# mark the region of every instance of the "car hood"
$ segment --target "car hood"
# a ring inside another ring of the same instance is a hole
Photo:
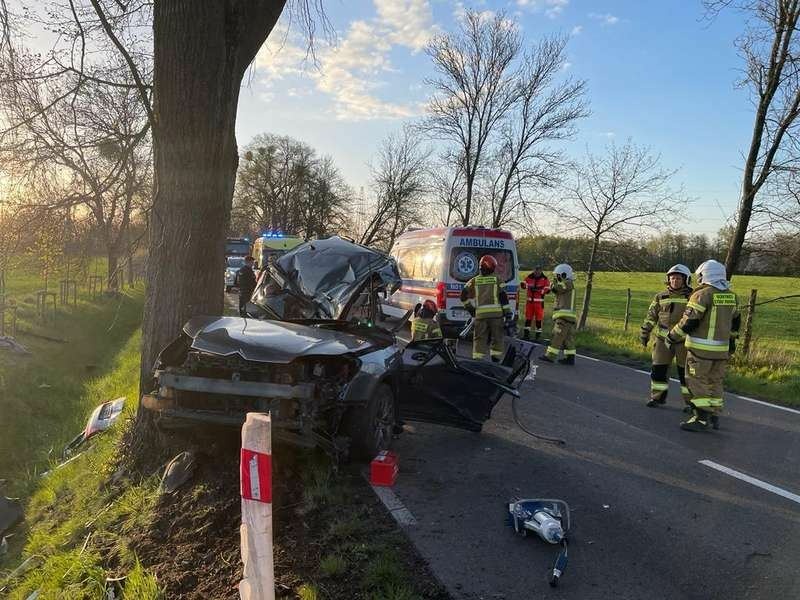
[[[390,294],[400,287],[401,279],[397,264],[391,256],[335,236],[322,240],[316,240],[304,243],[283,255],[267,268],[252,299],[254,303],[265,307],[281,319],[303,318],[308,319],[347,319],[348,310],[356,296],[370,284],[375,291],[385,290]]]
[[[268,363],[287,363],[301,356],[337,356],[348,353],[359,354],[372,348],[374,343],[363,337],[339,331],[280,321],[246,319],[235,317],[214,317],[198,316],[184,324],[183,332],[191,339],[191,348],[201,352],[222,356],[240,355],[244,360]]]

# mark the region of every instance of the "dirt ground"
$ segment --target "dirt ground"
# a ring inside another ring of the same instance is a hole
[[[372,492],[357,466],[344,467],[310,491],[306,470],[313,468],[318,472],[322,457],[279,446],[273,453],[273,493],[276,590],[278,598],[299,598],[301,586],[311,584],[317,589],[317,598],[344,599],[381,598],[386,596],[377,588],[375,554],[386,556],[408,576],[404,582],[413,590],[413,595],[397,595],[398,598],[444,600],[449,597]],[[133,534],[130,544],[143,566],[155,575],[167,598],[193,600],[237,597],[237,587],[241,577],[239,530],[241,514],[238,477],[239,467],[238,444],[228,443],[211,447],[198,455],[198,467],[192,479],[172,496],[162,496],[156,508],[156,516],[148,528]],[[321,559],[332,554],[345,557],[347,568],[325,573],[320,570]]]

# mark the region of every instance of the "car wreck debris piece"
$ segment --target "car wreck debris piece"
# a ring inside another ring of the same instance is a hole
[[[0,349],[7,350],[20,354],[29,355],[31,354],[23,345],[17,342],[14,338],[7,336],[2,336],[0,339]]]
[[[272,523],[271,462],[271,417],[268,413],[247,413],[242,432],[242,440],[240,470],[240,482],[242,502],[242,523],[240,528],[241,542],[241,554],[243,565],[243,578],[239,585],[240,600],[274,600],[275,596]]]
[[[161,480],[160,487],[160,492],[168,494],[172,494],[185,483],[190,479],[194,472],[196,465],[195,456],[193,452],[189,451],[184,451],[172,459],[167,465]]]
[[[123,396],[114,400],[106,402],[96,407],[91,414],[83,431],[78,434],[65,448],[63,452],[64,456],[69,456],[75,448],[96,434],[108,429],[114,424],[121,414],[126,400]]]
[[[0,537],[23,519],[23,511],[20,503],[18,499],[12,499],[5,497],[0,497]]]

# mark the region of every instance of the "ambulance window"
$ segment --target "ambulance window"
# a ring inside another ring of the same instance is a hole
[[[514,268],[514,260],[513,253],[508,250],[498,250],[486,251],[463,247],[456,247],[451,250],[450,269],[450,274],[456,281],[465,282],[478,274],[478,266],[481,257],[488,254],[494,257],[497,261],[498,265],[496,273],[505,282],[511,281],[515,277]]]
[[[442,258],[442,245],[430,245],[424,246],[401,248],[397,250],[396,256],[402,278],[406,279],[429,280],[438,280],[441,272]]]

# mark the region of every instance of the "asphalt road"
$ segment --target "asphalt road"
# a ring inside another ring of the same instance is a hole
[[[396,441],[402,469],[393,491],[417,522],[403,527],[455,599],[713,599],[800,598],[800,495],[800,462],[800,411],[791,412],[729,396],[719,432],[685,433],[677,427],[682,418],[677,384],[673,382],[666,408],[646,408],[649,376],[626,367],[579,357],[576,366],[540,365],[535,381],[523,384],[523,395],[518,404],[521,419],[529,429],[567,440],[564,447],[533,440],[513,422],[508,398],[503,399],[480,435],[421,423]],[[504,525],[507,501],[513,497],[561,498],[571,505],[570,563],[558,589],[549,588],[545,574],[555,558],[555,549],[534,537],[520,538]],[[727,468],[777,487],[768,490],[719,470]],[[709,467],[700,460],[713,461],[719,468]]]

